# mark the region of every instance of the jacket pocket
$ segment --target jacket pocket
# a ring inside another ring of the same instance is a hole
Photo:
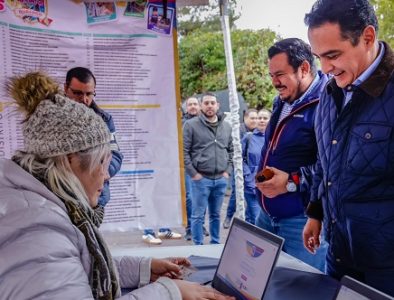
[[[378,269],[379,268],[394,268],[394,201],[385,201],[387,202],[367,203],[348,203],[344,206],[346,218],[346,229],[348,234],[350,247],[354,261],[356,266],[363,269],[368,268]]]
[[[373,123],[358,123],[352,130],[350,136],[349,150],[347,157],[347,165],[350,170],[358,174],[363,174],[367,175],[373,172],[384,172],[387,170],[388,166],[390,151],[390,140],[392,128],[386,125]]]

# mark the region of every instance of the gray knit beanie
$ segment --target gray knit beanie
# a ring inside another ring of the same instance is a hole
[[[23,124],[23,131],[25,152],[38,155],[43,158],[79,152],[100,145],[105,144],[110,142],[110,133],[102,118],[91,109],[82,104],[78,103],[60,95],[57,83],[47,76],[39,72],[33,72],[12,80],[10,87],[10,94],[15,99],[21,110],[25,112],[26,118]]]

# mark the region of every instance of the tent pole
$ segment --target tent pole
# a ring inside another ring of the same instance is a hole
[[[232,134],[234,151],[233,160],[235,181],[236,191],[236,199],[237,203],[236,216],[242,219],[245,219],[244,192],[244,186],[242,162],[242,150],[240,140],[240,132],[239,103],[236,85],[234,66],[233,61],[231,39],[229,21],[228,0],[219,0],[221,20],[221,25],[224,39],[224,43],[226,62],[230,109],[230,113],[232,128]]]

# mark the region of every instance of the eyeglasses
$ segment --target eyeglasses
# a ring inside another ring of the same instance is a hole
[[[86,96],[88,98],[94,98],[96,96],[96,92],[95,91],[93,92],[84,92],[79,90],[75,90],[70,87],[69,88],[73,94],[75,96],[80,99],[84,98]]]

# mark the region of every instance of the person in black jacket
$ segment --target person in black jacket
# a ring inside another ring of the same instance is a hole
[[[378,21],[372,5],[368,0],[320,0],[315,3],[310,11],[305,17],[305,22],[308,27],[308,35],[313,53],[320,59],[322,71],[333,76],[321,95],[321,100],[316,112],[315,130],[318,148],[318,161],[312,186],[311,201],[307,210],[309,218],[304,230],[304,245],[313,253],[319,246],[319,235],[323,224],[326,239],[330,245],[327,254],[327,273],[337,279],[347,275],[394,296],[394,143],[394,54],[389,45],[377,39]]]

